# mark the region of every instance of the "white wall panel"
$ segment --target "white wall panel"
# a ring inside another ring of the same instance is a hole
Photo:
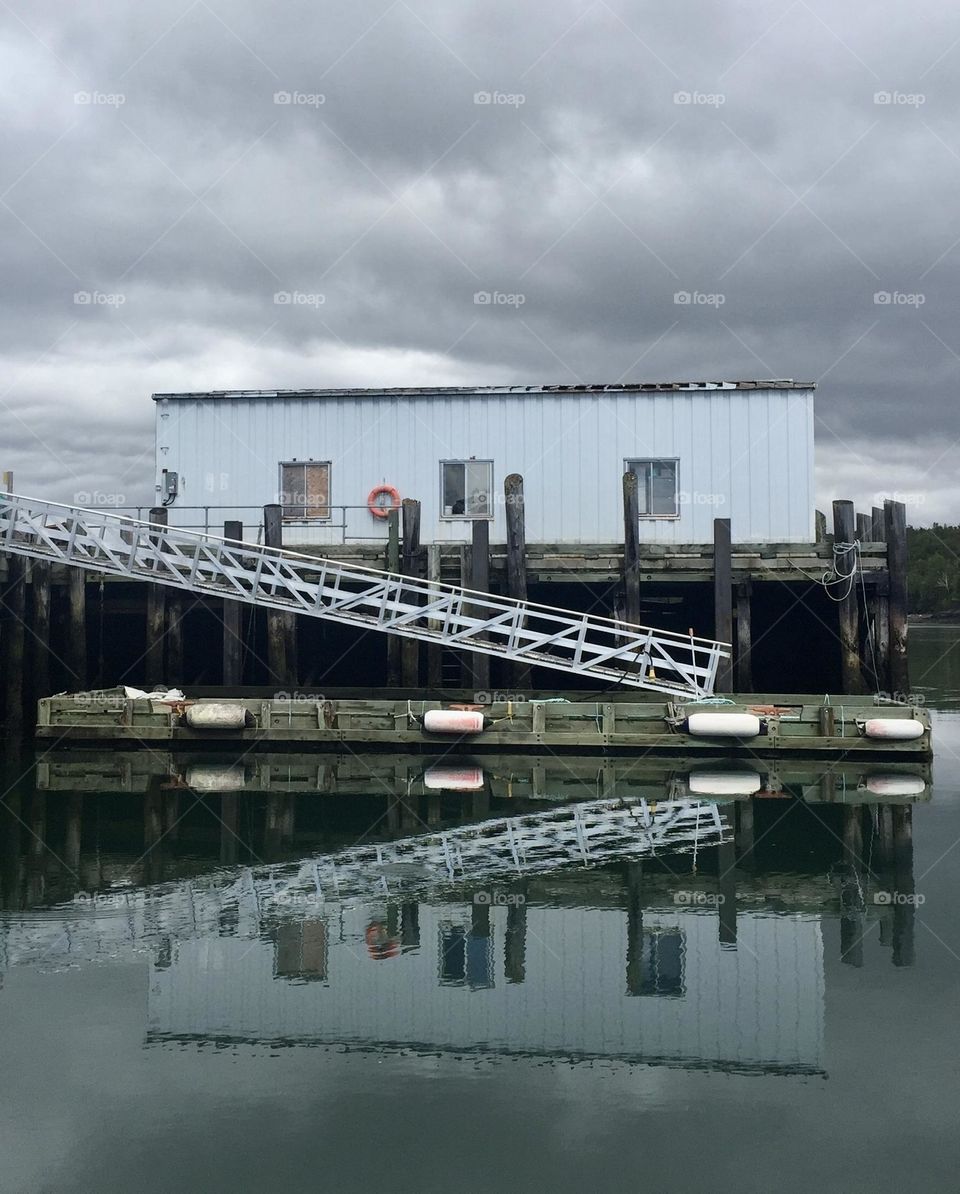
[[[468,541],[470,523],[440,519],[439,461],[473,456],[494,461],[495,520],[490,532],[493,542],[504,541],[503,481],[510,471],[524,474],[529,542],[606,543],[622,540],[621,481],[625,458],[672,457],[679,459],[680,516],[674,520],[641,520],[641,542],[662,543],[710,542],[714,517],[731,517],[735,542],[809,541],[813,534],[813,392],[809,390],[699,390],[674,392],[443,394],[437,396],[193,397],[158,402],[158,467],[180,473],[180,494],[170,516],[179,526],[198,522],[205,516],[186,507],[210,507],[214,524],[234,516],[253,526],[260,521],[257,509],[277,499],[280,460],[331,460],[331,503],[362,508],[346,512],[347,540],[385,537],[385,525],[363,509],[370,488],[384,482],[421,501],[423,541]],[[290,542],[338,542],[343,535],[338,526],[291,529]],[[345,516],[335,509],[334,524]]]

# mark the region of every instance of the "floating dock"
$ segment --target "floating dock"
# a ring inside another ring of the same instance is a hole
[[[344,747],[402,749],[412,753],[511,751],[521,747],[573,753],[609,754],[647,752],[666,755],[768,757],[798,755],[837,760],[878,758],[929,759],[932,750],[928,711],[918,705],[878,704],[873,697],[757,694],[697,701],[665,700],[629,692],[585,699],[580,695],[496,701],[482,706],[464,701],[297,694],[268,697],[230,696],[182,698],[161,694],[133,697],[118,689],[46,697],[38,702],[37,737],[70,743],[169,744],[178,747],[238,745],[336,750]]]

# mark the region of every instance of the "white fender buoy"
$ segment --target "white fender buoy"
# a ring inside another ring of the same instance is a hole
[[[466,710],[429,710],[424,713],[423,720],[423,727],[426,732],[433,733],[463,735],[481,733],[484,728],[484,716],[482,712]]]
[[[219,766],[211,764],[195,764],[188,767],[185,774],[185,781],[188,786],[198,791],[209,792],[229,792],[245,788],[247,781],[247,775],[243,766]]]
[[[744,713],[698,712],[689,715],[687,719],[687,732],[695,736],[748,738],[759,735],[761,728],[761,721],[756,715]]]
[[[435,766],[427,769],[423,776],[424,788],[433,791],[466,791],[471,792],[481,790],[484,785],[484,771],[478,767],[464,767],[460,768]]]
[[[926,789],[926,783],[922,776],[891,774],[889,775],[874,775],[866,777],[865,786],[868,791],[879,796],[896,797],[918,796],[923,794]]]
[[[751,796],[760,791],[762,787],[762,779],[758,773],[751,771],[740,772],[707,772],[691,773],[688,778],[688,790],[691,795],[734,796]]]
[[[902,718],[871,718],[864,723],[863,731],[865,736],[876,739],[899,740],[912,740],[922,737],[925,728],[922,722],[916,719]]]
[[[187,706],[185,714],[186,724],[193,729],[215,730],[242,729],[245,724],[246,710],[242,704],[231,704],[212,702]]]

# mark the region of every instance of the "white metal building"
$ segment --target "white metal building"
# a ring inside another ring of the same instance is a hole
[[[421,539],[425,542],[468,542],[473,519],[489,519],[491,542],[505,541],[504,478],[514,472],[524,477],[527,541],[533,543],[610,544],[623,541],[622,474],[629,468],[639,475],[641,543],[705,543],[711,541],[714,517],[730,517],[736,542],[810,542],[814,535],[814,384],[779,381],[663,383],[604,386],[454,387],[375,390],[234,391],[154,395],[157,418],[157,493],[174,525],[216,527],[229,517],[256,527],[263,504],[283,504],[287,543],[334,543],[386,538],[386,520],[367,509],[370,492],[383,485],[422,502]],[[373,504],[394,500],[382,492]]]

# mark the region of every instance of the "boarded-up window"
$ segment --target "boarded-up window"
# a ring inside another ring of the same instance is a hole
[[[280,490],[279,501],[283,508],[283,518],[289,520],[330,519],[330,462],[293,462],[280,464]]]
[[[679,513],[678,470],[678,461],[673,459],[626,460],[626,469],[637,475],[639,508],[640,516],[648,518],[665,517],[677,517]]]
[[[441,515],[446,518],[475,518],[480,519],[492,517],[492,506],[493,466],[492,461],[469,460],[465,461],[441,461]]]

